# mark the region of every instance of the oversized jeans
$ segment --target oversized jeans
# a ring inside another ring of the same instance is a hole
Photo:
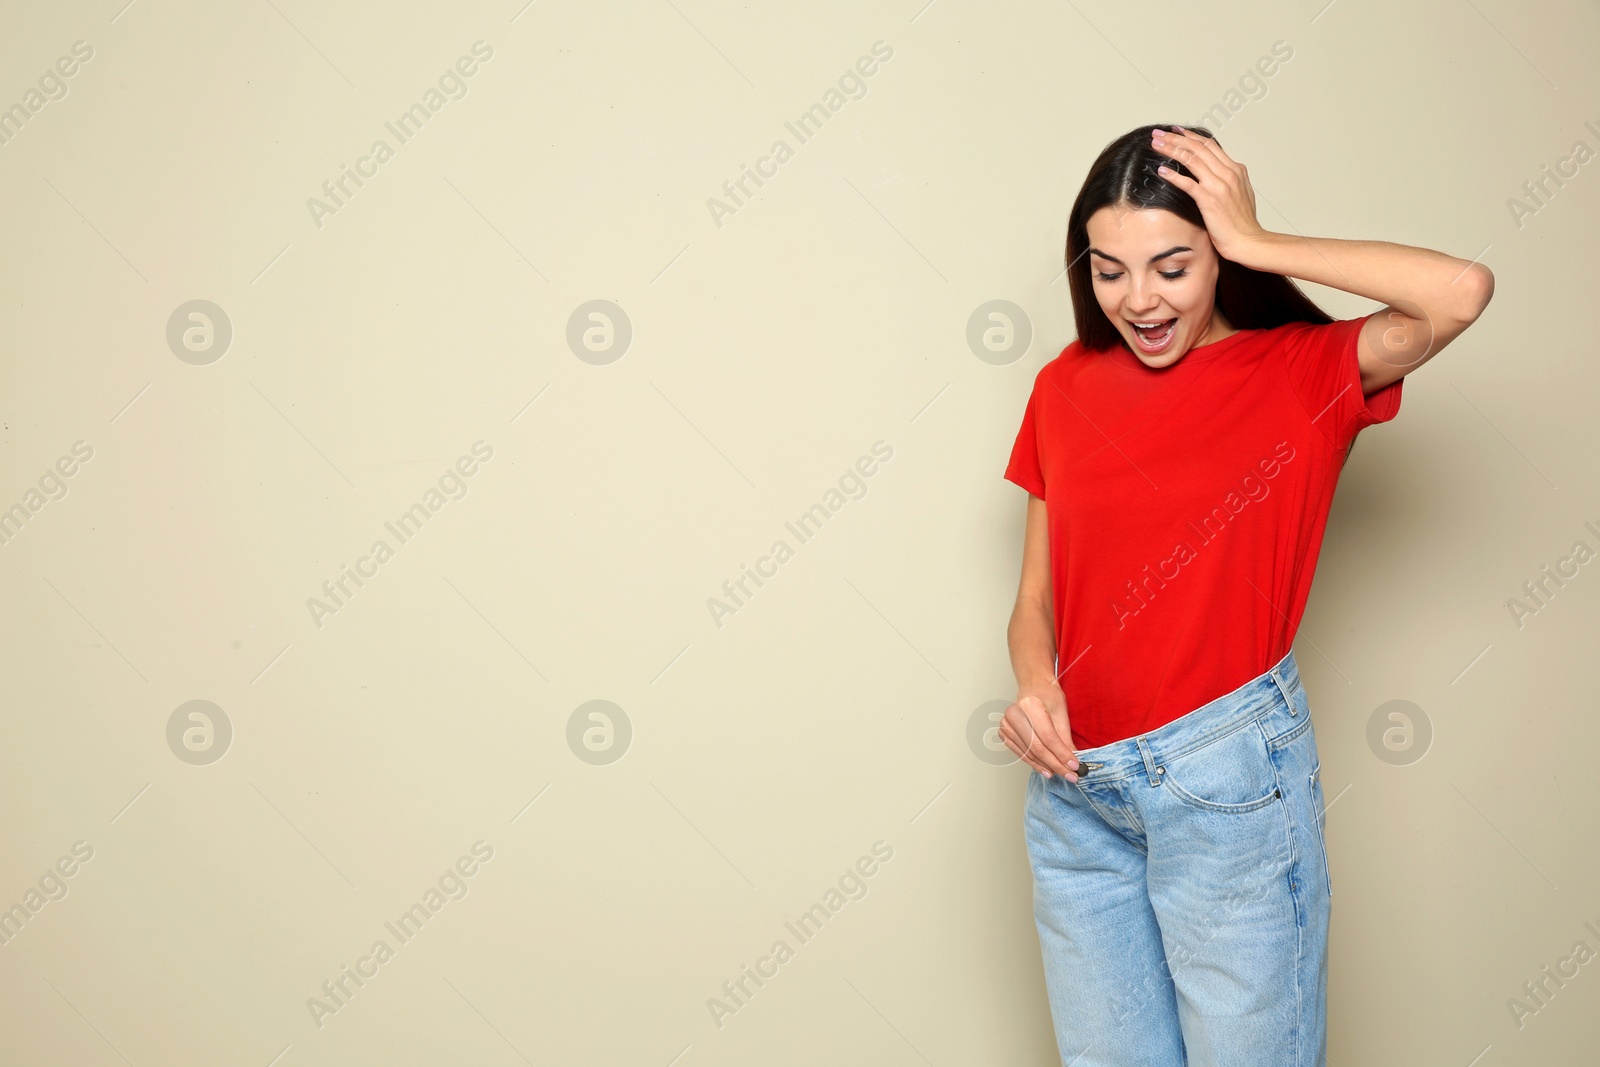
[[[1327,939],[1331,892],[1321,822],[1324,800],[1308,699],[1291,651],[1278,664],[1234,691],[1145,734],[1079,752],[1079,782],[1030,774],[1025,805],[1025,834],[1034,880],[1034,905],[1054,1026],[1063,1064],[1069,1067],[1324,1067]]]

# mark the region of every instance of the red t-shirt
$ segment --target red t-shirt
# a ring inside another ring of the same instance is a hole
[[[1244,330],[1190,351],[1172,366],[1153,371],[1121,345],[1097,354],[1074,341],[1038,373],[1004,477],[1047,501],[1058,676],[1064,692],[1075,748],[1089,748],[1149,732],[1235,689],[1273,666],[1290,650],[1308,596],[1336,483],[1350,444],[1362,427],[1392,419],[1400,408],[1402,378],[1364,398],[1360,385],[1356,338],[1367,316],[1320,325],[1293,323],[1268,330]]]

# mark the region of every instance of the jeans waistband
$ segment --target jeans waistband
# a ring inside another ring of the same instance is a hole
[[[1282,715],[1282,734],[1309,717],[1309,707],[1303,695],[1299,670],[1292,649],[1276,665],[1230,692],[1150,732],[1077,752],[1080,762],[1079,785],[1117,780],[1142,771],[1155,783],[1159,767],[1224,735],[1275,709]]]

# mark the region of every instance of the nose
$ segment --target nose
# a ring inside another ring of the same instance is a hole
[[[1148,291],[1147,284],[1144,280],[1137,278],[1131,278],[1126,302],[1130,313],[1135,316],[1148,313],[1153,314],[1160,302],[1154,294]]]

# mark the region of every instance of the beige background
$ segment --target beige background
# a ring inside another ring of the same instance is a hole
[[[1585,3],[982,4],[477,3],[332,6],[290,0],[224,5],[113,1],[8,7],[0,51],[0,107],[20,103],[77,40],[94,51],[0,150],[5,276],[0,507],[40,505],[0,551],[5,699],[0,904],[22,904],[62,856],[73,873],[0,950],[2,1059],[15,1064],[1047,1064],[1055,1061],[1020,824],[1025,769],[984,763],[966,741],[975,710],[1014,694],[1003,636],[1017,580],[1025,494],[1000,478],[1034,373],[1073,336],[1060,259],[1067,211],[1092,157],[1140,123],[1203,121],[1250,170],[1269,229],[1431,246],[1492,267],[1498,294],[1481,322],[1409,381],[1397,421],[1365,432],[1345,472],[1298,646],[1324,757],[1334,898],[1329,1016],[1332,1064],[1573,1064],[1595,1057],[1600,963],[1588,963],[1519,1027],[1507,1002],[1583,943],[1600,953],[1595,696],[1600,564],[1588,564],[1520,628],[1506,602],[1600,525],[1592,243],[1600,218],[1600,172],[1587,163],[1520,223],[1507,202],[1579,143],[1600,150],[1599,14]],[[968,316],[994,298],[1025,308],[1034,338],[1023,356],[996,366],[967,346]],[[1392,766],[1367,743],[1368,719],[1388,700],[1411,700],[1433,725],[1424,759]],[[579,360],[565,338],[573,311],[600,298],[624,308],[633,340],[613,363]],[[166,343],[168,318],[198,298],[220,306],[234,333],[220,360],[190,364]],[[632,731],[621,760],[592,766],[568,746],[568,719],[591,699],[620,706]],[[221,759],[195,766],[168,744],[168,721],[189,700],[213,701],[233,729]],[[894,453],[807,544],[784,530],[881,439]],[[879,841],[894,853],[808,944],[785,929]],[[480,39],[493,53],[407,144],[385,129]],[[785,129],[880,40],[893,54],[805,145]],[[480,440],[494,453],[405,545],[385,530]],[[494,851],[406,944],[386,930],[480,840]],[[797,551],[719,628],[706,602],[782,537]],[[706,203],[782,137],[796,150],[756,196],[718,224]],[[382,137],[395,154],[320,227],[306,203]],[[320,627],[306,603],[382,537],[395,554]],[[795,953],[719,1028],[706,1003],[782,938]],[[395,953],[320,1027],[306,1003],[382,938]],[[78,440],[92,450],[55,501],[27,495]],[[1339,318],[1375,310],[1371,301],[1311,287]],[[1294,52],[1269,78],[1247,77],[1280,40]]]

